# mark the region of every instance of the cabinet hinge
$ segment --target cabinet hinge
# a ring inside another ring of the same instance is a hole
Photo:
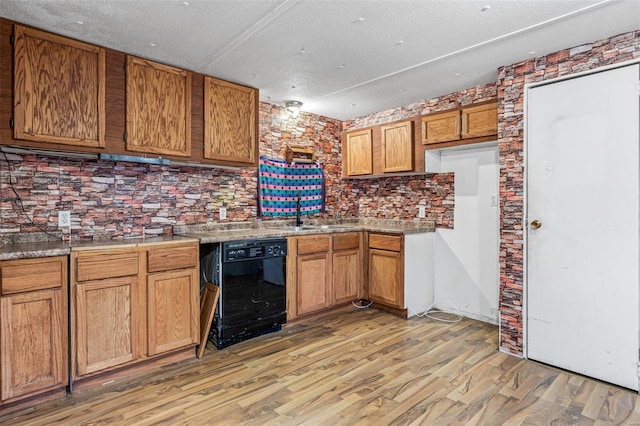
[[[125,141],[127,141],[127,136],[126,132],[124,133],[123,134],[123,141],[127,142]]]
[[[14,127],[14,120],[15,119],[11,118],[9,120],[9,125],[12,130]]]
[[[11,34],[10,37],[10,45],[12,45],[13,47],[15,39],[14,34]]]

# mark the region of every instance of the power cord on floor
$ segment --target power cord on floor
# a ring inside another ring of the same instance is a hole
[[[373,303],[373,301],[366,299],[361,299],[363,298],[356,300],[352,301],[352,305],[358,309],[365,309],[370,307]]]
[[[16,203],[20,208],[21,212],[31,224],[50,237],[64,242],[63,238],[51,233],[50,232],[34,222],[32,218],[27,213],[22,200],[15,188],[13,184],[13,176],[11,168],[11,164],[5,152],[1,148],[0,151],[3,155],[5,161],[7,165],[8,175],[9,175],[8,184],[9,187],[15,195]]]
[[[429,318],[438,321],[446,323],[456,323],[462,321],[462,316],[452,312],[447,311],[433,307],[437,304],[443,306],[444,302],[440,301],[436,301],[430,305],[427,309],[421,313],[415,312],[411,307],[407,305],[408,309],[413,312],[414,312],[417,317],[422,318]],[[441,315],[451,316],[451,318],[443,318]],[[453,308],[449,306],[449,309],[454,310]]]

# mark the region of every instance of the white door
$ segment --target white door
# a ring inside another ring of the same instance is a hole
[[[445,172],[453,172],[455,176],[455,190],[454,229],[437,229],[435,253],[435,295],[436,307],[446,310],[453,310],[462,315],[498,325],[499,256],[499,210],[498,203],[499,181],[499,160],[497,144],[490,146],[459,150],[443,150],[441,156],[441,170]]]
[[[529,358],[629,388],[638,390],[639,308],[638,258],[639,254],[639,100],[638,93],[639,65],[633,65],[531,88],[527,94],[527,266],[527,354]],[[535,219],[542,225],[536,230],[531,225]]]

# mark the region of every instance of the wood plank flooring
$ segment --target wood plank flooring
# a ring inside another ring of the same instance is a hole
[[[501,353],[497,349],[497,327],[468,319],[453,325],[426,319],[404,320],[374,309],[341,311],[291,326],[280,332],[264,336],[217,351],[209,345],[202,360],[189,360],[119,385],[80,393],[27,410],[0,417],[0,424],[22,425],[157,425],[442,425],[565,425],[640,424],[639,396],[630,391]]]

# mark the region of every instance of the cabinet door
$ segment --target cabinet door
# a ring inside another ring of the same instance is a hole
[[[343,149],[343,160],[345,164],[345,175],[350,176],[373,174],[372,139],[372,132],[369,128],[368,130],[353,132],[346,134]]]
[[[451,112],[441,113],[429,115],[422,118],[422,144],[429,144],[452,141],[458,140],[461,138],[460,133],[460,111],[455,111]]]
[[[494,135],[497,135],[497,104],[495,103],[488,104],[474,107],[464,108],[462,111],[462,138],[470,138]]]
[[[346,250],[333,253],[333,262],[332,266],[333,272],[333,300],[335,304],[343,303],[357,299],[360,295],[360,289],[362,286],[361,279],[361,273],[360,250],[357,249],[353,250]]]
[[[204,81],[204,158],[253,165],[257,165],[257,106],[258,90],[205,76]]]
[[[188,346],[198,342],[199,316],[198,294],[199,288],[198,272],[196,268],[152,274],[147,277],[148,355],[153,355]]]
[[[413,124],[412,120],[381,127],[382,159],[383,173],[409,171],[413,171]]]
[[[5,400],[55,388],[65,387],[68,383],[67,364],[68,355],[66,292],[61,288],[53,290],[46,290],[22,293],[2,298],[0,308],[1,315],[0,346],[1,373],[0,377],[1,387],[1,400]]]
[[[126,150],[147,153],[181,156],[189,156],[191,152],[191,74],[187,71],[127,55],[126,92]]]
[[[94,281],[84,282],[75,286],[75,328],[76,338],[75,345],[77,366],[74,376],[80,376],[102,370],[138,359],[140,355],[138,339],[138,329],[141,320],[139,302],[139,284],[137,275]]]
[[[14,30],[15,41],[14,54],[14,110],[15,114],[14,135],[16,139],[48,142],[79,146],[98,147],[105,147],[105,49],[19,25],[15,25]]]
[[[402,254],[398,252],[387,251],[375,249],[369,249],[369,297],[374,301],[400,308],[404,308],[404,289],[402,263]]]
[[[321,310],[328,307],[330,303],[331,263],[329,252],[304,255],[299,255],[297,259],[297,315],[302,315]]]

